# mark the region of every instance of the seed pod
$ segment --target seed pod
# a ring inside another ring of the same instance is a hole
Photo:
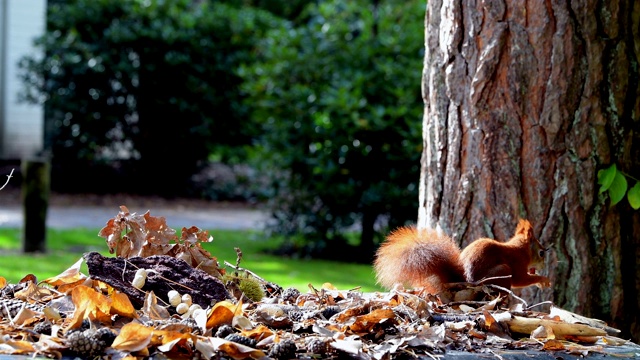
[[[136,277],[141,277],[145,279],[146,279],[147,275],[147,270],[143,268],[140,268],[136,271],[135,276]]]
[[[189,306],[184,303],[181,303],[176,306],[176,312],[181,315],[186,313],[189,309]]]
[[[146,281],[147,273],[146,269],[141,268],[137,270],[133,280],[132,282],[132,286],[138,289],[141,289],[144,285]]]
[[[172,290],[168,292],[168,299],[170,304],[175,307],[179,305],[182,301],[181,295],[176,290]]]
[[[197,318],[199,317],[202,312],[206,312],[205,310],[201,308],[196,308],[198,309],[194,309],[192,313],[192,318],[196,319]]]
[[[184,294],[182,297],[182,303],[186,304],[187,306],[188,307],[192,305],[192,299],[190,294]]]

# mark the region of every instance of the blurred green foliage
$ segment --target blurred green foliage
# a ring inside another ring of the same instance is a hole
[[[26,99],[44,102],[54,170],[52,181],[57,190],[94,191],[107,179],[109,190],[168,195],[203,193],[189,188],[189,179],[211,160],[250,164],[266,184],[260,194],[267,195],[274,219],[272,230],[284,235],[303,235],[303,249],[296,245],[294,251],[318,255],[330,248],[331,257],[360,255],[362,260],[369,261],[383,228],[414,221],[417,213],[422,106],[420,86],[424,41],[424,1],[412,0],[401,2],[377,0],[238,0],[216,1],[169,0],[52,0],[49,5],[47,33],[37,41],[47,56],[23,60]],[[343,235],[356,224],[363,225],[357,251],[340,251],[353,243]],[[199,184],[212,184],[203,171]],[[213,172],[212,182],[222,177]]]
[[[421,127],[422,103],[420,93],[421,64],[422,60],[424,3],[420,1],[395,2],[391,1],[342,1],[336,0],[310,5],[304,14],[308,21],[302,25],[272,29],[260,47],[260,60],[239,71],[245,80],[242,88],[248,92],[254,121],[262,127],[261,145],[265,172],[272,174],[273,194],[271,204],[277,232],[304,234],[306,239],[313,239],[314,252],[322,252],[332,241],[331,252],[335,257],[337,245],[347,243],[343,236],[345,229],[358,222],[363,225],[359,253],[369,261],[375,244],[374,224],[385,214],[392,226],[415,219],[417,212],[417,194],[421,148]],[[348,257],[353,258],[355,252],[347,252]]]
[[[27,98],[32,101],[45,101],[55,169],[61,169],[53,178],[56,185],[76,190],[108,177],[100,170],[109,171],[117,164],[126,181],[121,190],[162,194],[182,188],[201,162],[214,151],[232,156],[250,143],[257,134],[247,119],[248,110],[239,91],[241,80],[235,73],[241,63],[253,61],[256,41],[263,38],[267,29],[280,26],[282,20],[268,12],[252,7],[241,7],[218,2],[182,0],[150,1],[70,0],[51,4],[48,9],[46,34],[36,42],[46,51],[46,57],[26,59],[22,62],[28,86]],[[118,185],[111,181],[110,186],[115,189]],[[72,170],[74,176],[64,176]]]

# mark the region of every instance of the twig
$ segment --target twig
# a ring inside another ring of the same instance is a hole
[[[454,301],[452,302],[447,303],[447,306],[466,305],[479,306],[485,305],[489,303],[488,301]]]
[[[525,308],[528,308],[528,306],[527,302],[523,299],[517,296],[510,290],[506,288],[493,284],[487,284],[487,286],[498,289],[498,290],[506,292],[524,304]]]
[[[479,285],[491,280],[495,280],[502,279],[512,278],[512,275],[508,275],[504,276],[500,276],[484,278],[478,281],[472,283],[475,285]]]
[[[241,262],[243,254],[242,253],[241,249],[238,247],[234,247],[234,249],[237,255],[236,262],[236,266],[238,269]]]
[[[229,263],[228,261],[224,261],[224,263],[225,265],[233,268],[237,271],[245,272],[252,276],[253,277],[264,283],[268,283],[268,281],[267,281],[251,271]]]
[[[530,306],[525,309],[530,310],[535,307],[547,304],[552,305],[553,305],[553,302],[551,301],[544,301]]]

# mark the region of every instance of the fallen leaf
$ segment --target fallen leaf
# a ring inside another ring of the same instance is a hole
[[[33,321],[38,320],[34,318],[42,315],[43,314],[35,312],[29,308],[23,307],[14,317],[12,320],[14,324],[21,325],[28,325],[29,321]]]
[[[238,304],[234,304],[228,301],[221,301],[215,304],[211,312],[207,321],[206,326],[208,329],[217,327],[225,324],[229,325],[232,323],[234,316],[238,315],[242,315],[242,304],[241,300]]]
[[[51,289],[46,288],[38,286],[35,282],[29,282],[27,286],[23,289],[15,293],[14,292],[14,297],[21,300],[28,301],[38,301],[50,297],[54,295]]]
[[[248,330],[241,331],[241,335],[251,338],[256,339],[254,340],[258,341],[262,340],[274,334],[273,331],[264,325],[263,324],[259,324],[258,326],[252,329]]]
[[[344,340],[336,340],[330,343],[330,346],[334,348],[345,352],[349,354],[356,355],[361,351],[363,347],[363,343],[361,340],[357,340],[352,338]]]
[[[390,309],[377,309],[365,315],[356,317],[356,321],[351,325],[349,326],[349,330],[357,334],[365,334],[370,332],[376,327],[384,322],[391,319],[395,319],[395,313]]]
[[[17,355],[25,355],[30,354],[35,352],[35,349],[33,343],[25,340],[20,340],[4,339],[4,337],[0,337],[0,354]]]
[[[87,277],[81,273],[80,274],[80,269],[85,259],[80,258],[77,262],[67,269],[60,274],[56,276],[48,278],[42,281],[50,285],[57,287],[68,284],[78,283],[78,281],[83,280]]]
[[[155,320],[166,319],[170,317],[170,314],[166,308],[157,304],[157,298],[152,290],[147,293],[142,309],[143,311],[150,319]]]
[[[266,357],[266,355],[263,351],[247,346],[226,340],[214,337],[207,337],[206,339],[202,339],[196,343],[196,348],[204,354],[215,354],[215,350],[222,351],[226,353],[229,356],[237,360],[244,359],[249,357],[253,359],[260,359]]]
[[[147,348],[151,341],[153,333],[153,329],[137,323],[132,322],[123,326],[118,335],[114,340],[111,347],[117,350],[133,353]]]
[[[118,292],[114,292],[111,296],[111,303],[110,314],[114,315],[115,314],[126,317],[133,318],[137,318],[136,311],[129,299],[125,294]]]
[[[561,341],[553,339],[546,341],[543,346],[543,350],[552,351],[564,350],[565,349],[564,345]]]
[[[28,274],[19,281],[19,283],[24,283],[28,282],[37,283],[37,279],[35,275],[31,274]]]
[[[70,323],[76,324],[81,323],[85,317],[92,321],[94,319],[109,324],[111,321],[110,315],[111,299],[89,287],[81,285],[74,288],[71,293],[72,301],[75,307],[74,315]]]

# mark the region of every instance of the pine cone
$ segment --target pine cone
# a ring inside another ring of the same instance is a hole
[[[51,323],[47,321],[42,321],[44,322],[40,322],[34,326],[33,331],[39,334],[51,335],[52,328]]]
[[[95,331],[92,337],[95,341],[104,344],[104,348],[111,346],[117,335],[107,327],[103,327]]]
[[[12,318],[24,307],[29,309],[33,311],[42,313],[44,310],[44,306],[37,304],[33,304],[17,299],[0,299],[0,318]]]
[[[224,338],[229,335],[235,333],[235,331],[231,326],[227,325],[221,325],[217,330],[215,334],[215,337]]]
[[[289,318],[293,321],[300,321],[304,319],[304,315],[303,311],[297,310],[292,310],[288,312],[288,314]]]
[[[290,287],[285,290],[282,294],[282,300],[285,302],[295,303],[295,302],[300,295],[300,291],[296,288]]]
[[[254,348],[256,348],[257,343],[256,340],[243,336],[239,334],[229,334],[231,335],[227,335],[224,339],[230,341],[244,345]]]
[[[270,357],[281,360],[295,358],[295,354],[297,350],[297,347],[294,341],[287,339],[273,345],[269,353]]]
[[[306,340],[306,346],[309,353],[322,355],[330,351],[328,344],[328,340],[327,342],[324,338],[316,337],[311,337]]]
[[[109,328],[101,328],[97,330],[89,329],[82,331],[73,331],[67,334],[67,338],[66,340],[69,350],[83,357],[92,357],[102,355],[103,351],[112,344],[116,336]]]

